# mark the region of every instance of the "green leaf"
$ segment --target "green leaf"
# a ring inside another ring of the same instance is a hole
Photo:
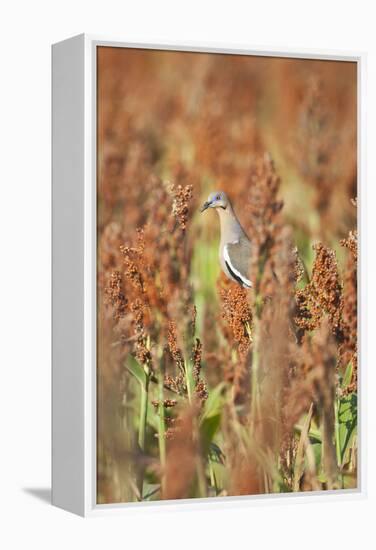
[[[314,453],[316,469],[318,470],[319,469],[322,462],[322,446],[321,441],[320,443],[316,443],[312,444],[313,453]]]
[[[345,374],[344,374],[341,386],[342,388],[346,388],[350,383],[352,378],[353,370],[353,366],[352,362],[349,362],[346,368]]]
[[[228,480],[229,475],[227,470],[222,463],[216,462],[212,462],[211,467],[212,467],[215,478],[216,484],[217,494],[221,492],[229,483],[229,478]]]
[[[338,412],[339,434],[339,440],[341,464],[343,465],[346,461],[346,455],[354,436],[356,435],[357,427],[357,397],[355,393],[343,397],[339,401]]]
[[[127,369],[136,379],[141,385],[144,388],[147,382],[147,376],[145,371],[143,367],[131,356],[129,356],[126,361],[125,366]]]
[[[213,416],[217,416],[220,412],[222,407],[223,401],[223,393],[226,386],[226,382],[222,382],[217,385],[214,389],[209,392],[209,395],[205,403],[203,412],[201,418],[201,424],[207,419]]]
[[[160,484],[153,484],[145,482],[144,483],[144,489],[143,487],[144,492],[143,499],[144,501],[148,500],[152,500],[151,496],[152,497],[157,495],[156,494],[160,491]]]
[[[213,416],[206,418],[201,422],[200,431],[202,448],[204,453],[207,454],[209,451],[210,445],[218,428],[220,424],[220,413]]]
[[[216,443],[212,442],[210,445],[209,454],[210,460],[215,463],[218,463],[223,465],[225,462],[225,456],[221,449],[220,448]]]
[[[327,481],[327,477],[325,473],[325,472],[322,471],[318,474],[317,478],[320,483],[327,483],[328,479]]]
[[[311,427],[308,433],[308,436],[310,440],[311,444],[320,443],[322,442],[322,437],[320,432],[318,428],[315,428],[311,426]],[[295,431],[301,434],[303,427],[302,425],[296,423],[295,427]]]
[[[147,417],[147,424],[151,427],[152,427],[155,432],[158,432],[159,426],[159,415],[158,408],[154,407],[154,405],[149,400],[148,404]]]

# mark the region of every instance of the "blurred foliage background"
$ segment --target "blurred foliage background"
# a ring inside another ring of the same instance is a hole
[[[356,413],[356,314],[357,76],[355,63],[346,62],[100,47],[98,51],[98,218],[98,503],[346,488],[355,487],[357,474]],[[251,296],[225,280],[220,274],[218,258],[219,226],[214,212],[199,213],[199,207],[213,189],[226,190],[241,221],[256,246],[252,275],[258,282]],[[271,270],[279,271],[282,283],[277,287],[270,277]]]

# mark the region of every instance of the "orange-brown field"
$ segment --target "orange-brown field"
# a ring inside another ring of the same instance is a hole
[[[98,58],[98,315],[97,500],[104,503],[350,488],[357,487],[357,196],[356,71],[355,63],[156,51],[100,47]],[[222,275],[218,259],[219,225],[215,211],[199,214],[200,207],[212,190],[223,189],[229,196],[255,250],[250,267],[253,290],[245,290]]]

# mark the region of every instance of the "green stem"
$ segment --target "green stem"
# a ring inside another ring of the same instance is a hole
[[[251,420],[254,430],[256,417],[260,413],[259,394],[259,355],[257,347],[258,347],[258,335],[257,322],[254,326],[254,338],[252,335],[252,331],[249,322],[245,322],[244,326],[250,340],[253,345],[251,375]]]
[[[196,457],[196,468],[198,487],[199,497],[207,497],[207,482],[205,469],[205,465],[201,449],[199,422],[196,416],[193,420],[193,436],[196,441],[198,451]],[[210,457],[207,457],[209,461],[210,461]]]
[[[217,496],[218,490],[215,475],[212,461],[210,457],[208,459],[209,470],[210,478],[210,482],[211,486],[215,489],[215,493]]]
[[[246,331],[250,339],[251,342],[252,340],[252,334],[251,327],[249,321],[245,321],[244,324]]]
[[[141,450],[145,450],[145,436],[147,416],[148,400],[149,376],[146,377],[145,385],[141,385],[141,390],[140,413],[140,419],[138,440],[139,446]]]
[[[336,397],[334,401],[335,425],[335,444],[336,450],[337,464],[339,471],[339,480],[342,488],[344,488],[344,477],[342,473],[342,458],[340,440],[340,436],[339,413],[339,401]]]
[[[194,382],[192,369],[192,365],[190,361],[186,361],[185,366],[186,383],[189,403],[190,402],[191,404],[193,402],[194,390]]]
[[[147,417],[148,401],[149,379],[149,375],[147,372],[144,384],[140,383],[141,390],[140,403],[140,413],[139,424],[138,443],[141,451],[145,451],[145,438]],[[139,491],[140,500],[144,499],[143,498],[143,489],[144,471],[144,467],[140,466],[138,473],[137,479],[137,483]]]
[[[196,467],[198,485],[199,497],[207,497],[207,488],[205,470],[203,463],[199,455],[197,458]],[[191,406],[193,404],[195,383],[193,375],[193,366],[191,361],[185,361],[185,371],[188,399]],[[193,422],[193,437],[196,438],[197,443],[199,444],[199,435],[200,433],[197,418],[195,418]]]
[[[336,399],[334,400],[335,422],[335,440],[336,448],[337,464],[340,469],[341,465],[341,461],[342,463],[341,455],[340,440],[339,427],[338,408],[339,410],[338,404],[338,400]]]
[[[159,401],[158,410],[158,435],[159,445],[160,463],[163,472],[166,462],[166,451],[165,428],[165,411],[163,403],[164,399],[164,391],[163,382],[161,379],[159,382],[159,390],[158,397]],[[163,473],[162,482],[162,489],[164,484],[163,479],[164,475]]]

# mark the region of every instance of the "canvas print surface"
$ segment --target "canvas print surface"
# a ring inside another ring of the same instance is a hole
[[[97,500],[98,504],[349,489],[357,487],[357,68],[356,63],[235,55],[98,47],[97,79]]]

